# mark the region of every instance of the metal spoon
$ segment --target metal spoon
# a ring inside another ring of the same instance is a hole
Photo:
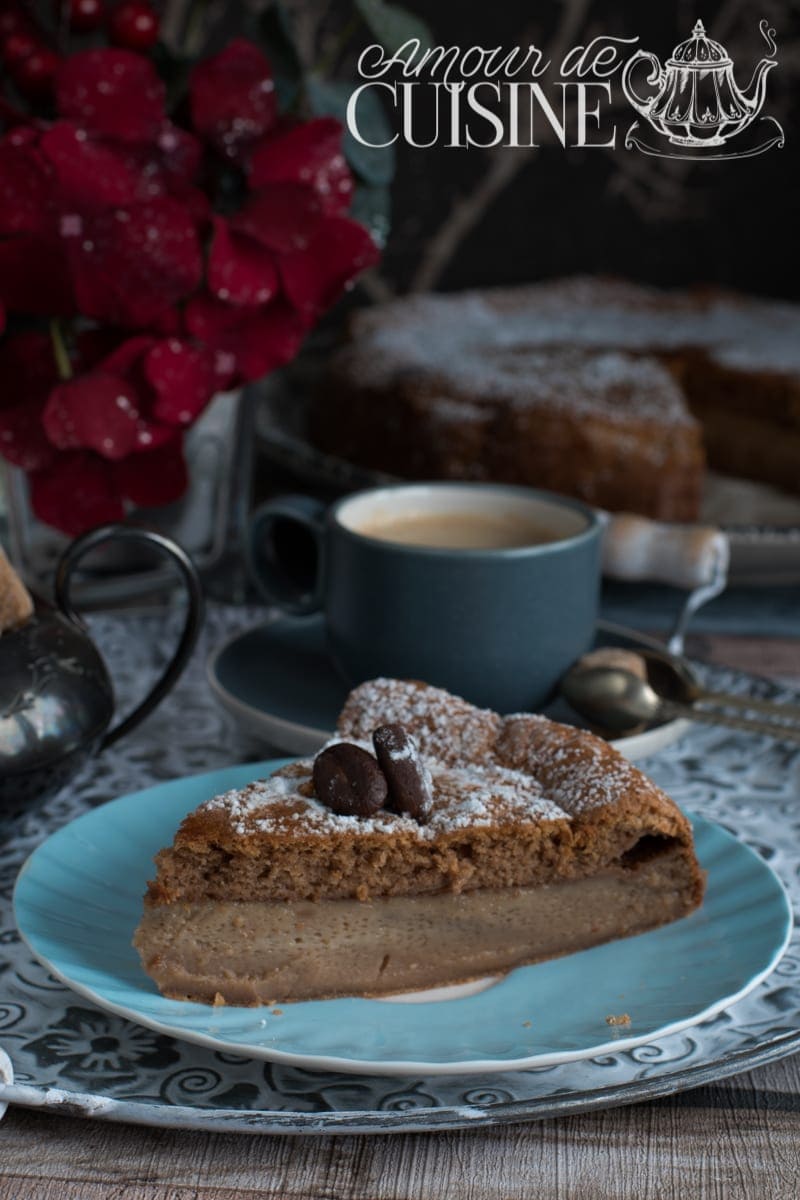
[[[700,687],[689,668],[679,660],[667,655],[637,648],[637,653],[645,660],[647,671],[646,681],[620,666],[573,666],[561,682],[561,691],[572,707],[596,725],[615,733],[623,733],[643,723],[651,724],[682,717],[705,723],[719,724],[764,734],[800,744],[800,727],[782,722],[800,718],[800,706],[707,690]],[[730,708],[767,714],[772,720],[759,720],[722,711]]]

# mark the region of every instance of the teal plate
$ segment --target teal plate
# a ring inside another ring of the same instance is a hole
[[[164,783],[119,799],[87,813],[56,832],[29,857],[18,877],[13,900],[18,928],[35,956],[60,980],[101,1007],[162,1032],[219,1050],[306,1068],[392,1075],[476,1073],[544,1067],[628,1049],[703,1021],[744,996],[772,970],[785,949],[791,930],[791,911],[781,883],[757,855],[717,825],[697,816],[693,819],[698,856],[708,875],[708,892],[702,908],[689,917],[655,931],[512,972],[476,992],[434,992],[396,1000],[341,999],[256,1008],[213,1007],[164,999],[142,970],[131,942],[155,851],[170,843],[181,817],[210,796],[269,773],[288,760],[272,760]],[[609,1027],[607,1016],[629,1013],[630,1025]]]

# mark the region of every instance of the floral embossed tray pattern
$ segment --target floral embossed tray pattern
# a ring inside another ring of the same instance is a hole
[[[248,742],[216,707],[202,684],[202,665],[209,646],[254,620],[252,611],[214,609],[193,667],[155,719],[90,768],[79,787],[62,795],[24,824],[11,827],[0,842],[0,1044],[11,1066],[0,1056],[0,1108],[7,1102],[154,1125],[268,1132],[317,1133],[432,1129],[535,1118],[653,1097],[740,1071],[800,1049],[800,932],[797,928],[778,968],[745,999],[701,1025],[642,1046],[589,1060],[512,1074],[396,1078],[306,1071],[292,1066],[256,1061],[178,1041],[100,1010],[47,975],[20,941],[11,914],[11,890],[21,862],[56,827],[95,804],[159,780],[262,757],[264,748]],[[800,896],[800,867],[795,850],[800,832],[800,751],[767,740],[699,726],[680,742],[647,762],[648,770],[682,805],[724,825],[761,854],[788,888],[796,913]],[[170,632],[160,617],[96,618],[92,629],[114,668],[122,705],[141,690],[140,665],[128,657],[132,638],[158,655]],[[725,688],[796,699],[787,691],[733,673],[714,670],[708,680]]]

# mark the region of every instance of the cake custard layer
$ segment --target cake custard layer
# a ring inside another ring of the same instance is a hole
[[[375,726],[396,721],[413,734],[431,781],[432,805],[425,823],[383,809],[369,817],[337,815],[314,795],[311,760],[294,763],[265,780],[211,799],[184,819],[172,846],[160,852],[135,940],[145,968],[166,996],[243,1005],[347,994],[378,994],[446,984],[569,952],[654,927],[688,913],[702,901],[703,879],[694,855],[689,823],[665,794],[600,739],[534,715],[500,718],[431,687],[379,679],[352,692],[340,718],[339,737],[366,749]]]
[[[499,973],[526,963],[561,956],[601,942],[641,932],[685,915],[686,872],[681,851],[671,850],[633,868],[631,863],[585,878],[533,886],[374,898],[370,901],[340,900],[321,904],[309,901],[202,901],[157,909],[145,919],[148,954],[159,963],[151,970],[164,995],[213,1002],[219,998],[229,1004],[256,1005],[295,999],[356,994],[369,996],[425,989]]]
[[[608,278],[574,278],[516,288],[414,296],[362,311],[354,317],[350,341],[333,360],[310,414],[310,436],[322,449],[345,459],[402,477],[476,479],[521,483],[569,493],[609,509],[627,509],[663,519],[688,520],[698,516],[706,452],[712,466],[798,491],[800,476],[796,456],[747,454],[753,442],[725,419],[733,410],[748,418],[760,444],[767,439],[779,449],[783,435],[800,437],[800,345],[797,306],[742,297],[717,290],[668,292]]]

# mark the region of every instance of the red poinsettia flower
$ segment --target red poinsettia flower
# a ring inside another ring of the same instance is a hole
[[[181,340],[138,337],[125,342],[86,373],[50,387],[41,403],[41,417],[36,430],[45,437],[45,455],[37,460],[27,448],[33,509],[40,518],[72,534],[100,520],[122,519],[128,502],[141,506],[158,506],[178,499],[186,487],[187,475],[182,448],[182,428],[190,424],[228,380],[210,352]],[[64,501],[75,489],[77,505]]]
[[[210,294],[201,294],[189,302],[186,313],[187,327],[192,334],[207,345],[214,346],[241,380],[255,380],[290,361],[298,351],[310,326],[282,297],[262,306],[234,306],[219,300]]]
[[[30,476],[31,504],[39,519],[73,536],[101,523],[123,520],[127,503],[143,507],[164,505],[178,500],[185,491],[188,479],[182,448],[182,434],[176,431],[170,439],[157,449],[116,461],[111,461],[86,449],[59,454],[47,469],[34,471]]]
[[[216,218],[208,260],[207,291],[190,300],[186,310],[187,328],[194,337],[232,355],[243,379],[256,379],[293,357],[310,325],[333,303],[355,276],[378,260],[378,250],[365,228],[344,216],[327,215],[322,201],[310,187],[284,182],[253,195],[238,214],[228,220]]]
[[[101,48],[78,53],[63,61],[56,77],[55,88],[56,106],[60,116],[80,126],[90,136],[131,144],[154,143],[166,119],[165,104],[165,88],[150,61],[141,55],[121,49]]]
[[[353,179],[341,149],[342,127],[336,119],[323,117],[300,123],[286,124],[256,145],[248,163],[249,186],[255,190],[265,189],[275,184],[301,184],[312,188],[327,214],[341,215],[349,208],[353,194]]]
[[[69,323],[72,360],[59,366],[73,377],[59,379],[50,338],[42,332],[15,333],[0,343],[0,454],[29,472],[33,507],[41,519],[70,533],[122,516],[128,506],[165,504],[179,497],[187,481],[182,435],[219,389],[260,377],[294,357],[310,327],[379,252],[364,228],[347,216],[354,185],[341,149],[341,126],[329,117],[300,123],[279,118],[270,64],[258,48],[239,38],[191,72],[189,101],[192,129],[174,124],[165,111],[165,89],[149,58],[122,50],[94,49],[64,60],[54,81],[55,121],[29,121],[6,105],[0,113],[9,131],[0,141],[0,330],[4,312],[81,319]],[[225,181],[241,184],[238,209],[230,203],[234,192],[217,189]]]
[[[231,356],[242,379],[255,379],[294,357],[310,325],[335,301],[354,277],[377,260],[378,250],[365,228],[343,215],[352,199],[353,183],[341,149],[342,125],[327,117],[303,123],[279,123],[276,118],[271,70],[267,59],[249,43],[235,42],[214,59],[194,69],[191,81],[192,113],[196,130],[220,152],[244,167],[251,192],[238,212],[226,218],[215,216],[207,266],[206,290],[188,302],[185,324],[192,335]]]
[[[153,323],[199,285],[203,270],[196,209],[187,202],[188,176],[196,171],[197,158],[190,152],[175,155],[175,168],[159,167],[159,139],[178,137],[163,112],[163,89],[150,63],[124,51],[89,51],[66,61],[57,78],[57,102],[66,116],[41,133],[29,129],[0,143],[0,296],[10,308],[33,314],[81,314],[119,325],[138,328]]]
[[[56,99],[59,115],[80,131],[85,141],[112,149],[117,159],[136,175],[137,193],[142,200],[167,192],[186,202],[197,219],[207,216],[210,208],[208,198],[195,185],[201,166],[203,150],[201,142],[193,134],[170,121],[165,112],[165,90],[150,61],[140,55],[122,50],[98,49],[75,55],[64,63],[56,79]]]
[[[137,337],[128,340],[88,372],[61,383],[49,392],[42,414],[42,425],[51,444],[60,450],[89,449],[110,460],[120,460],[135,452],[152,450],[173,439],[176,427],[188,426],[203,410],[211,398],[225,383],[210,352],[181,340]]]

